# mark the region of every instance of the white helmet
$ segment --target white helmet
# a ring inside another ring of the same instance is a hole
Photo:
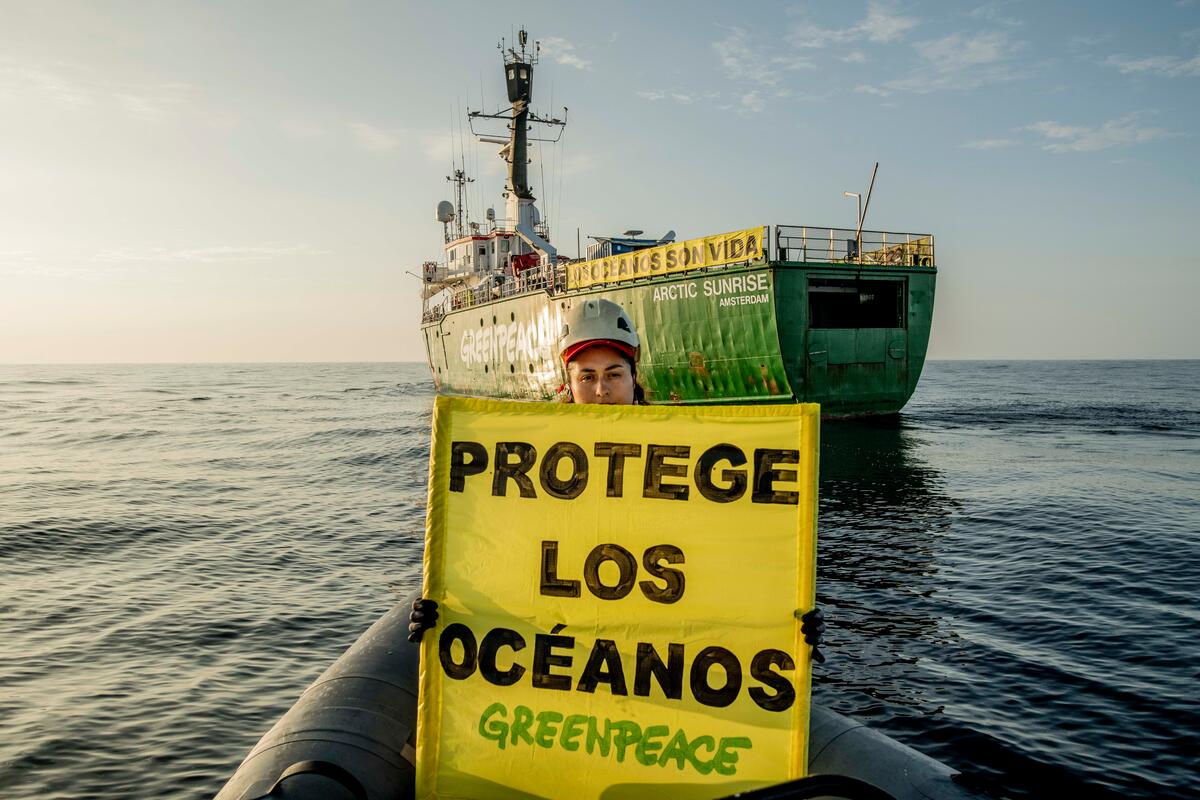
[[[562,330],[559,340],[559,352],[565,364],[576,354],[591,344],[607,344],[635,359],[640,340],[630,317],[620,305],[607,299],[588,299],[573,305],[564,313]]]

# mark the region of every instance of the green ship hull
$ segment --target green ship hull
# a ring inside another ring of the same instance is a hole
[[[556,353],[561,311],[581,297],[602,296],[622,304],[633,319],[643,340],[638,374],[650,402],[688,404],[817,402],[828,417],[898,413],[913,394],[925,363],[934,303],[936,269],[931,266],[892,266],[771,260],[612,284],[593,289],[519,294],[428,317],[421,327],[433,378],[440,393],[532,400],[553,400],[565,377]]]

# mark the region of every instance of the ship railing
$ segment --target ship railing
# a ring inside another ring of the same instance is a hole
[[[776,262],[838,264],[865,266],[935,267],[934,237],[930,234],[862,230],[842,228],[783,225],[775,225],[770,242],[769,260]],[[553,295],[569,290],[565,266],[528,269],[515,276],[492,274],[475,287],[459,289],[432,305],[426,304],[422,318],[425,323],[437,321],[450,312],[520,295],[543,291]],[[730,264],[703,269],[707,271],[739,266]]]
[[[497,232],[511,234],[516,231],[518,220],[505,217],[496,217],[487,221],[486,234]],[[550,232],[549,219],[543,218],[533,226],[534,232],[549,242]],[[477,234],[484,232],[477,230]]]
[[[861,230],[842,228],[776,225],[774,229],[772,260],[780,262],[848,264],[868,266],[932,267],[936,265],[934,250],[934,237],[930,234]]]
[[[565,271],[546,268],[533,268],[513,276],[493,274],[476,286],[457,290],[444,297],[437,304],[424,307],[422,318],[423,323],[435,322],[450,312],[520,295],[549,291],[554,294],[565,277]]]

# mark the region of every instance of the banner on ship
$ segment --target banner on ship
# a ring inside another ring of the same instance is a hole
[[[422,640],[417,759],[417,797],[599,797],[661,798],[686,785],[689,797],[718,796],[801,777],[807,763],[811,652],[801,636],[799,616],[814,605],[818,406],[686,407],[567,405],[438,397],[435,406],[425,556],[425,596],[440,603],[441,618]]]
[[[738,231],[699,238],[567,265],[568,283],[569,288],[583,288],[598,284],[609,283],[687,271],[699,268],[763,259],[765,247],[766,226],[760,226]]]

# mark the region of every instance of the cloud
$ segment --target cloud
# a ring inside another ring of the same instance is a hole
[[[895,92],[872,85],[865,84],[854,87],[854,91],[856,92],[869,94],[880,97],[890,97]]]
[[[288,119],[280,122],[279,127],[282,132],[290,138],[302,141],[312,141],[323,139],[327,132],[323,126],[311,121],[299,119]]]
[[[0,58],[0,94],[24,94],[64,108],[103,107],[116,108],[141,121],[155,123],[161,122],[187,107],[187,101],[194,90],[188,84],[173,82],[120,82],[96,78],[87,67],[57,62],[51,65],[28,65]]]
[[[868,6],[868,16],[858,25],[870,42],[885,43],[900,38],[910,30],[916,27],[919,21],[914,18],[901,16],[890,12],[882,3],[872,2]]]
[[[792,95],[792,91],[785,89],[755,89],[731,97],[731,102],[726,102],[719,106],[720,110],[731,111],[744,115],[760,113],[765,110],[770,99],[775,98],[788,97]],[[805,96],[800,99],[810,99]]]
[[[979,65],[994,63],[1004,58],[1010,49],[1006,35],[1000,32],[988,32],[972,35],[955,33],[937,40],[922,43],[919,47],[920,56],[927,61],[938,71],[944,73],[957,72]]]
[[[1110,43],[1114,38],[1112,34],[1076,34],[1067,38],[1067,48],[1073,52],[1077,52]]]
[[[290,245],[269,244],[253,246],[214,246],[180,249],[156,248],[124,248],[103,251],[94,255],[91,260],[95,262],[112,263],[139,262],[167,262],[212,264],[275,260],[280,258],[328,255],[331,251],[317,250],[305,244]]]
[[[942,90],[959,90],[975,88],[982,85],[1026,77],[1031,73],[1015,71],[1007,61],[1023,47],[1023,43],[1012,43],[1004,32],[990,31],[972,34],[957,32],[935,40],[920,42],[914,45],[920,62],[905,76],[875,85],[863,85],[856,87],[855,91],[886,97],[897,93],[927,93]]]
[[[1138,124],[1139,114],[1133,113],[1107,121],[1098,127],[1068,125],[1053,121],[1039,121],[1023,129],[1041,134],[1048,141],[1042,148],[1055,153],[1074,152],[1095,152],[1115,147],[1140,144],[1164,138],[1172,134],[1160,128],[1142,126]]]
[[[968,14],[971,18],[978,19],[997,24],[1013,27],[1023,26],[1024,20],[1004,15],[1001,10],[1012,4],[1003,0],[998,1],[986,3],[971,10]]]
[[[828,45],[842,44],[864,40],[879,43],[887,43],[901,38],[918,24],[918,20],[894,13],[889,6],[879,2],[870,2],[868,6],[867,17],[848,28],[826,28],[807,23],[793,26],[787,36],[787,40],[796,48],[822,48]]]
[[[542,54],[547,57],[554,59],[556,63],[582,70],[590,69],[591,61],[583,58],[576,54],[574,44],[560,37],[547,37],[539,40]]]
[[[752,91],[742,96],[739,101],[739,110],[743,113],[758,113],[765,109],[765,102],[761,95],[756,91]]]
[[[67,266],[48,264],[36,264],[7,266],[0,261],[0,273],[9,276],[25,276],[69,279],[73,281],[85,280],[90,281],[97,281],[117,275],[129,273],[130,269],[114,266],[92,267]]]
[[[457,134],[453,135],[448,131],[419,130],[386,127],[362,121],[330,123],[330,127],[316,121],[292,118],[278,123],[279,130],[288,138],[301,142],[317,142],[339,134],[361,150],[382,157],[423,155],[431,162],[443,166],[458,158],[459,142]],[[492,152],[490,144],[483,144],[483,151]],[[474,140],[465,133],[468,147]]]
[[[865,63],[869,60],[865,53],[858,50],[850,52],[838,58],[845,63]]]
[[[368,151],[378,153],[390,153],[399,148],[403,140],[399,132],[391,131],[363,122],[355,122],[348,125],[352,139],[359,146]]]
[[[985,150],[999,149],[1019,144],[1016,140],[1001,138],[993,138],[970,141],[959,146],[966,149]]]
[[[0,276],[24,276],[46,278],[64,278],[77,281],[82,280],[94,281],[133,271],[127,265],[86,263],[87,255],[82,256],[73,248],[38,248],[37,250],[15,249],[0,250]]]
[[[1111,56],[1107,59],[1106,63],[1117,68],[1123,74],[1149,73],[1171,78],[1200,76],[1200,55],[1187,59],[1171,55],[1166,55],[1132,59],[1121,56]]]
[[[139,90],[123,90],[113,92],[113,98],[118,105],[135,118],[154,123],[161,122],[171,116],[183,106],[189,90],[187,86],[180,84],[160,84],[160,85],[145,87]]]
[[[0,80],[10,92],[22,90],[50,101],[58,105],[73,106],[92,105],[95,101],[94,92],[62,76],[59,72],[44,68],[23,66],[8,60],[0,61]]]
[[[448,132],[440,133],[427,133],[421,136],[422,149],[430,161],[441,164],[445,164],[456,158],[457,146],[455,138]],[[490,148],[491,144],[482,144],[485,149]]]
[[[578,175],[592,171],[596,166],[594,158],[590,154],[584,153],[574,153],[576,154],[565,155],[561,165],[563,177],[569,177]]]
[[[810,69],[815,67],[807,58],[784,55],[765,56],[763,48],[751,43],[745,29],[734,27],[724,39],[714,43],[713,47],[730,78],[766,85],[776,85],[784,72],[800,69]]]
[[[10,267],[19,263],[27,263],[33,260],[34,255],[31,251],[23,249],[4,249],[0,251],[0,267]]]
[[[662,100],[669,100],[682,105],[690,105],[703,100],[709,100],[717,98],[718,94],[713,92],[701,93],[672,90],[641,90],[636,93],[638,97],[654,102]]]

